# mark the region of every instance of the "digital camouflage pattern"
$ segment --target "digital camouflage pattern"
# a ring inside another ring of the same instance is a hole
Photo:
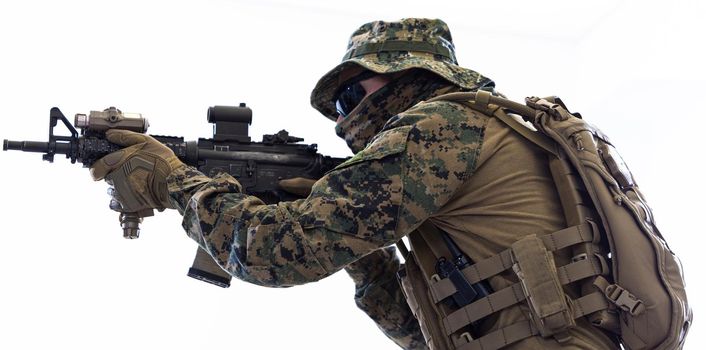
[[[487,117],[465,110],[459,105],[444,101],[419,105],[393,118],[365,149],[315,183],[308,198],[296,201],[267,205],[257,198],[244,194],[237,180],[224,173],[212,179],[189,167],[177,169],[168,179],[170,195],[176,208],[184,215],[184,227],[192,238],[215,257],[218,263],[238,278],[266,286],[290,286],[314,281],[331,274],[377,249],[390,245],[413,230],[447,201],[453,193],[470,175],[482,141],[483,127]]]
[[[404,112],[420,101],[452,91],[457,91],[457,87],[448,84],[445,80],[430,72],[419,70],[414,70],[390,82],[364,99],[357,107],[352,110],[348,117],[336,124],[336,134],[344,139],[354,153],[360,152],[368,143],[383,127],[391,116]]]
[[[400,263],[397,257],[395,248],[389,247],[377,250],[344,268],[354,281],[356,289],[355,300],[357,306],[373,319],[381,330],[392,340],[404,349],[422,349],[426,348],[425,340],[422,335],[419,324],[408,306],[396,276]]]
[[[452,91],[492,88],[493,82],[475,72],[456,66],[449,30],[444,23],[437,20],[409,19],[397,23],[375,22],[365,25],[353,34],[349,49],[360,48],[366,41],[391,42],[400,39],[441,43],[449,49],[447,57],[416,51],[393,51],[356,57],[353,53],[321,80],[312,93],[312,104],[331,119],[336,118],[331,99],[341,82],[365,69],[389,73],[405,71],[403,75],[368,97],[337,128],[337,133],[345,140],[356,155],[316,183],[309,198],[293,202],[266,205],[257,199],[243,194],[238,182],[225,174],[210,180],[190,167],[174,173],[169,180],[170,195],[178,209],[184,216],[184,225],[189,235],[210,253],[218,263],[236,277],[254,283],[278,287],[315,281],[344,267],[356,284],[356,304],[373,319],[388,337],[405,349],[426,349],[419,325],[409,309],[395,275],[399,263],[392,248],[384,248],[410,232],[443,204],[472,173],[482,138],[486,118],[451,103],[438,103],[413,107],[423,100]],[[430,147],[438,143],[443,147]]]
[[[249,282],[274,287],[290,286],[315,281],[348,266],[356,284],[363,293],[356,303],[378,323],[388,336],[407,349],[424,348],[419,328],[406,305],[391,269],[381,269],[386,273],[378,278],[360,278],[361,274],[354,272],[365,263],[349,265],[377,250],[390,245],[413,230],[448,201],[454,193],[473,173],[488,118],[449,101],[419,104],[393,117],[362,151],[315,183],[309,198],[269,205],[254,197],[243,194],[237,180],[225,174],[210,179],[192,168],[177,169],[168,179],[170,195],[174,205],[184,217],[183,225],[189,235],[211,254],[220,265],[236,277]],[[385,299],[375,300],[378,295],[396,303],[380,307]]]
[[[332,99],[341,83],[367,69],[380,73],[393,73],[390,84],[365,98],[337,127],[337,133],[346,140],[355,155],[314,183],[311,193],[306,199],[267,205],[258,198],[245,194],[237,180],[225,173],[209,178],[192,167],[178,167],[168,176],[167,183],[170,204],[183,215],[183,228],[222,268],[241,280],[265,286],[284,287],[316,281],[345,268],[356,284],[356,304],[373,319],[388,337],[405,349],[423,349],[427,347],[419,326],[406,302],[395,276],[399,263],[390,245],[416,229],[427,220],[447,232],[465,254],[476,261],[495,255],[526,235],[554,232],[565,224],[545,155],[493,118],[472,110],[465,105],[447,101],[423,102],[446,92],[483,89],[493,91],[494,82],[473,71],[457,66],[449,31],[441,20],[405,19],[399,22],[370,22],[353,33],[344,61],[322,78],[312,93],[312,105],[330,118],[337,118]],[[569,329],[570,339],[562,345],[552,338],[531,337],[510,345],[506,349],[618,349],[613,341],[580,318],[576,327]],[[506,308],[482,320],[476,329],[484,335],[527,318],[527,306],[519,304]],[[518,281],[513,274],[501,274],[487,280],[493,290],[500,290]],[[565,262],[572,258],[566,252],[555,257]]]
[[[321,78],[312,92],[311,102],[314,107],[334,122],[338,117],[333,100],[334,96],[341,84],[351,77],[347,72],[363,69],[371,70],[377,73],[393,73],[415,68],[423,69],[436,74],[452,84],[464,90],[471,90],[493,86],[493,81],[472,70],[457,65],[451,34],[446,23],[437,19],[408,18],[395,22],[375,21],[363,25],[352,34],[343,61]]]

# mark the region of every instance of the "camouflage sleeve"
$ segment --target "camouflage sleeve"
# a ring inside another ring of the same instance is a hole
[[[413,230],[448,201],[455,191],[472,173],[480,147],[485,119],[461,109],[460,105],[442,102],[423,105],[394,118],[363,150],[318,181],[307,199],[268,205],[257,198],[243,193],[237,181],[228,175],[219,175],[211,180],[188,166],[175,172],[167,179],[172,203],[184,216],[183,225],[189,235],[214,257],[217,262],[234,276],[249,282],[270,286],[287,286],[311,282],[331,274],[377,249],[387,246]]]
[[[396,273],[400,265],[394,246],[377,250],[349,265],[345,269],[355,283],[355,304],[372,319],[388,338],[392,340],[403,349],[427,349],[419,324],[408,305],[396,277]]]

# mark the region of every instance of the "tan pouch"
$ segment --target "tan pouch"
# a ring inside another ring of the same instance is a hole
[[[513,269],[520,280],[529,305],[532,320],[540,333],[543,337],[555,336],[560,341],[568,338],[567,328],[576,325],[573,318],[560,282],[552,253],[546,249],[541,239],[533,234],[527,236],[512,244]]]

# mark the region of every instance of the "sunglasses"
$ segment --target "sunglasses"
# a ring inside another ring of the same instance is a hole
[[[360,83],[362,81],[377,75],[377,73],[370,71],[365,71],[344,84],[341,87],[334,96],[334,102],[338,113],[345,118],[363,99],[366,95],[366,91]]]

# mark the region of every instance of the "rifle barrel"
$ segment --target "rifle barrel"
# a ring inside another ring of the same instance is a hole
[[[48,153],[70,155],[72,148],[72,144],[65,142],[53,142],[55,143],[36,141],[13,141],[5,139],[3,142],[3,151],[12,150],[17,150],[25,152]]]
[[[12,150],[16,150],[28,152],[36,152],[45,153],[49,152],[50,147],[48,142],[24,141],[11,141],[7,139],[3,141],[3,151]]]

